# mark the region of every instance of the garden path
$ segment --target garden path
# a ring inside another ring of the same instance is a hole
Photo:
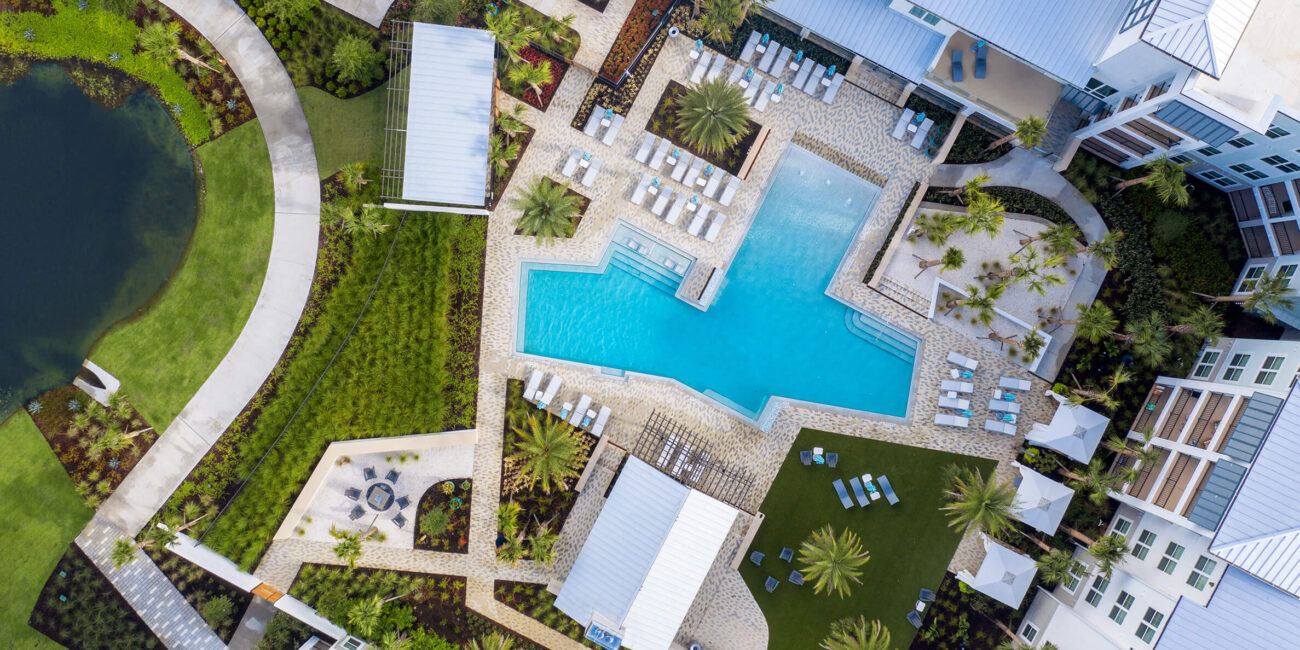
[[[296,91],[277,55],[253,23],[233,0],[165,0],[167,6],[197,29],[221,53],[240,80],[258,116],[269,151],[273,175],[275,221],[273,243],[264,282],[255,307],[236,342],[187,405],[125,479],[78,538],[79,545],[169,647],[224,647],[169,581],[153,579],[161,572],[143,555],[122,571],[113,570],[109,558],[113,538],[135,535],[150,520],[258,390],[290,341],[307,298],[315,268],[319,228],[319,186],[313,142]],[[147,589],[149,598],[142,597],[140,589]]]
[[[1054,202],[1068,214],[1089,242],[1094,242],[1108,234],[1109,230],[1097,211],[1070,182],[1052,168],[1053,163],[1039,155],[1021,147],[1014,147],[1011,152],[990,163],[980,164],[943,164],[938,166],[931,178],[931,185],[937,187],[956,187],[984,172],[992,178],[988,186],[1005,186],[1022,188],[1038,194]],[[1078,278],[1065,302],[1059,306],[1063,312],[1062,316],[1068,318],[1074,314],[1076,304],[1091,304],[1105,279],[1106,270],[1090,258],[1080,271]],[[1040,362],[1038,375],[1053,377],[1058,373],[1073,342],[1076,325],[1064,325],[1048,331],[1053,337]]]
[[[326,2],[354,16],[375,27],[379,27],[383,19],[394,0],[326,0]]]

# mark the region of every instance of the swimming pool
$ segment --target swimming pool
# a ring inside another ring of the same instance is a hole
[[[600,266],[588,267],[524,263],[521,272],[521,316],[516,346],[520,352],[675,379],[756,420],[771,396],[902,417],[906,414],[917,340],[872,316],[849,308],[824,293],[859,224],[878,198],[879,188],[797,146],[790,145],[717,297],[706,312],[673,297],[681,277],[655,260],[656,250],[647,257],[626,244],[626,238],[616,234]]]

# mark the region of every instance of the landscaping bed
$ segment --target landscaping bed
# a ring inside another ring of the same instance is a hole
[[[71,648],[138,650],[164,647],[116,589],[76,544],[70,544],[42,589],[29,619],[30,626],[58,643]]]
[[[472,484],[470,479],[465,478],[439,482],[429,487],[419,501],[417,510],[414,549],[462,553],[468,553],[468,539],[472,498]],[[427,513],[436,508],[441,508],[449,514],[449,522],[445,532],[435,537],[431,537],[423,533],[419,525]]]
[[[578,197],[579,201],[579,206],[577,215],[571,218],[572,232],[576,233],[577,229],[581,222],[586,210],[591,205],[591,200],[587,197],[578,192],[569,185],[565,195]],[[517,226],[513,234],[520,235],[524,234],[523,230]],[[545,179],[552,184],[558,184],[553,180],[549,178]],[[572,233],[569,237],[573,237]]]
[[[609,0],[577,0],[581,3],[595,10],[595,11],[603,13],[608,4]]]
[[[112,431],[130,435],[148,427],[143,418],[129,403],[124,403],[122,414],[92,404],[91,398],[75,386],[67,385],[46,392],[26,404],[28,412],[82,496],[91,507],[96,507],[111,494],[157,439],[157,431],[148,430],[124,440],[118,449],[95,449],[97,439],[110,437]],[[80,419],[83,426],[74,426]],[[32,411],[34,403],[39,409]]]
[[[1037,216],[1059,224],[1074,224],[1073,220],[1065,210],[1051,200],[1029,190],[1017,187],[995,186],[986,186],[980,190],[1002,201],[1005,212]],[[927,191],[922,200],[929,202],[958,206],[966,205],[959,197],[949,193],[955,188],[936,187],[932,186]]]
[[[584,638],[584,627],[554,606],[556,595],[547,591],[546,585],[502,580],[495,580],[494,585],[494,596],[497,601],[501,602],[589,648],[598,649],[602,647]]]
[[[675,0],[636,0],[599,71],[600,77],[610,83],[618,83],[624,80],[624,76],[634,64],[634,59],[655,33],[656,28],[667,24],[668,17],[666,13],[673,5]]]
[[[675,81],[669,81],[650,118],[647,128],[651,133],[669,139],[677,146],[716,165],[734,175],[738,174],[752,147],[757,140],[761,126],[751,119],[748,121],[749,131],[734,147],[715,155],[705,155],[695,148],[688,146],[677,127],[675,105],[676,100],[687,92],[687,87]]]
[[[499,174],[492,170],[491,194],[487,209],[493,210],[504,195],[505,190],[535,134],[535,129],[527,125],[523,125],[524,132],[512,138],[500,130],[498,126],[494,126],[494,135],[503,139],[507,148],[517,146],[516,155],[508,161],[508,168],[504,174]]]
[[[923,625],[909,646],[909,650],[992,650],[1010,639],[993,621],[1001,621],[1014,630],[1036,591],[1032,587],[1027,591],[1026,602],[1020,611],[1015,611],[961,583],[952,573],[946,573],[939,588],[935,590],[936,598],[924,614]]]
[[[265,634],[255,647],[258,650],[299,650],[303,644],[313,636],[317,636],[317,631],[285,613],[277,611],[266,625]]]
[[[926,117],[934,121],[933,129],[947,134],[951,128],[956,116],[954,112],[923,97],[914,90],[908,97],[905,103],[905,108],[913,110],[917,114],[924,113]]]
[[[387,79],[388,40],[381,37],[379,30],[327,3],[321,3],[302,15],[286,19],[276,15],[267,6],[267,0],[239,0],[239,4],[272,46],[297,86],[311,85],[344,98],[362,93],[375,87]],[[337,44],[348,37],[364,40],[373,50],[369,64],[358,79],[342,78],[332,59]]]
[[[1012,142],[1007,142],[992,150],[988,150],[989,146],[1002,136],[995,135],[972,121],[967,120],[963,125],[944,161],[945,164],[970,164],[991,162],[1010,152],[1013,147]]]
[[[733,60],[737,59],[742,51],[751,31],[757,31],[761,34],[769,34],[772,41],[788,46],[794,51],[804,50],[805,56],[827,67],[834,65],[837,71],[847,73],[851,63],[849,59],[810,41],[801,39],[798,32],[790,30],[783,25],[761,14],[761,7],[753,6],[743,22],[726,42],[721,42],[715,39],[707,38],[694,27],[693,22],[682,29],[690,38],[703,40],[705,45]],[[682,10],[688,17],[691,9],[691,2],[686,2]]]
[[[228,644],[244,613],[252,599],[252,595],[218,578],[173,552],[151,548],[146,551],[151,559],[181,593],[189,604],[199,612],[222,641]]]
[[[662,29],[651,41],[642,57],[634,64],[627,77],[617,86],[612,86],[595,79],[582,103],[575,114],[570,126],[580,131],[584,128],[586,121],[597,104],[626,116],[630,110],[645,80],[651,71],[667,37],[667,29]],[[690,19],[689,7],[678,7],[671,13],[668,24],[683,30]]]
[[[877,270],[890,244],[893,240],[897,230],[904,221],[904,216],[915,197],[921,186],[917,181],[913,186],[904,202],[900,206],[899,211],[882,243],[877,249],[876,253],[862,280],[864,284],[870,282]]]
[[[529,46],[520,50],[520,56],[528,65],[539,65],[543,62],[549,62],[551,69],[551,77],[549,82],[541,85],[541,92],[540,96],[533,88],[511,83],[506,77],[506,71],[510,65],[507,57],[498,61],[498,77],[501,82],[502,89],[515,98],[543,111],[547,110],[556,90],[563,79],[568,69],[568,64],[546,54],[534,47]]]

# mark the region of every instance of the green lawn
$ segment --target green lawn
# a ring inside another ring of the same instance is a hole
[[[59,646],[26,625],[32,608],[48,576],[74,538],[93,514],[75,492],[72,483],[45,440],[26,413],[19,411],[0,425],[0,442],[4,447],[4,454],[0,455],[0,522],[0,548],[7,549],[0,563],[0,595],[0,637],[12,648],[55,648]]]
[[[274,216],[273,193],[269,156],[256,119],[197,149],[205,174],[206,197],[192,240],[180,265],[166,287],[133,317],[114,326],[93,348],[89,357],[120,380],[143,416],[160,431],[164,430],[228,351],[244,325],[258,296],[269,256]]]
[[[742,575],[766,615],[770,648],[811,648],[826,636],[833,620],[861,614],[884,624],[892,634],[892,647],[907,648],[915,632],[904,616],[913,608],[920,588],[937,589],[960,539],[939,509],[944,502],[941,468],[956,461],[988,473],[997,465],[995,461],[806,429],[797,438],[760,509],[767,516],[750,548],[766,554],[761,568],[745,560],[740,567]],[[814,595],[811,584],[796,586],[787,581],[791,570],[798,567],[798,546],[811,531],[829,522],[837,533],[847,527],[858,534],[871,557],[849,598],[826,594]],[[875,476],[887,475],[901,502],[892,508],[883,497],[866,507],[843,508],[830,482],[841,478],[852,497],[848,478],[870,472]],[[818,446],[839,454],[838,468],[801,465],[798,452]],[[796,550],[795,562],[787,564],[777,557],[785,545]],[[769,574],[782,581],[773,594],[767,593],[762,585]]]
[[[300,87],[298,92],[311,132],[321,178],[326,178],[348,164],[355,162],[369,162],[379,165],[383,155],[387,84],[356,97],[343,100],[314,87]]]

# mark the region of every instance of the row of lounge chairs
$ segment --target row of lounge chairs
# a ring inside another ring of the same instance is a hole
[[[895,138],[909,143],[913,148],[922,149],[926,146],[926,138],[934,124],[934,120],[926,117],[924,113],[917,113],[910,109],[904,109],[891,135]]]
[[[791,48],[771,41],[769,34],[759,34],[755,29],[750,35],[739,57],[740,61],[748,65],[756,54],[761,55],[758,64],[758,69],[775,77],[778,84],[777,94],[783,90],[780,78],[787,70],[795,72],[793,86],[814,97],[820,89],[826,89],[821,100],[827,104],[832,104],[844,80],[844,74],[836,72],[835,65],[828,67],[818,63],[805,56],[802,50],[792,54]]]
[[[777,80],[765,79],[751,68],[736,62],[728,76],[728,81],[739,85],[743,91],[743,98],[759,112],[764,112],[769,103],[779,103],[786,86]],[[696,50],[692,50],[692,55],[698,54],[698,59],[690,78],[691,82],[711,81],[722,75],[726,65],[726,59],[723,55],[706,52],[699,54]]]
[[[581,394],[576,407],[565,401],[558,416],[573,426],[588,429],[594,436],[601,436],[612,412],[609,406],[601,405],[598,410],[592,408],[593,399],[589,395]],[[524,400],[534,401],[539,409],[545,410],[552,404],[562,384],[562,379],[553,373],[545,388],[541,387],[544,374],[540,369],[533,369],[526,383],[523,395]]]
[[[666,164],[672,167],[670,179],[680,182],[710,198],[716,198],[722,206],[730,206],[740,185],[740,179],[688,152],[683,151],[666,138],[660,138],[647,131],[634,157],[638,162],[646,164],[654,171],[660,171]]]
[[[882,475],[875,480],[869,472],[861,476],[861,481],[857,476],[849,478],[849,485],[851,486],[859,507],[867,507],[871,502],[880,499],[882,494],[890,505],[897,505],[900,501],[887,477]],[[854,506],[854,502],[849,496],[842,479],[836,479],[832,484],[844,508],[849,510]],[[879,491],[873,483],[874,480],[880,484]]]
[[[604,132],[599,138],[602,143],[608,146],[612,146],[625,120],[624,116],[613,113],[612,109],[608,109],[600,105],[596,105],[584,126],[583,133],[596,138],[603,128]]]
[[[972,44],[971,48],[974,54],[975,63],[974,78],[979,79],[986,78],[987,66],[988,45],[983,40]],[[964,81],[963,50],[959,48],[951,51],[951,78],[953,82],[960,83]]]
[[[584,170],[580,180],[583,185],[588,187],[592,186],[603,164],[602,160],[579,148],[574,146],[561,171],[566,178],[573,178],[575,173],[580,169]]]
[[[687,232],[693,236],[701,236],[707,241],[715,242],[727,217],[723,212],[714,212],[711,207],[701,201],[699,195],[693,195],[688,199],[685,192],[676,192],[671,188],[664,185],[648,173],[644,173],[633,192],[630,201],[636,205],[643,205],[647,194],[654,194],[656,198],[650,208],[652,214],[663,219],[667,224],[676,226],[679,222],[687,223]],[[683,212],[691,216],[688,221],[682,222]],[[703,228],[707,222],[708,229]]]

